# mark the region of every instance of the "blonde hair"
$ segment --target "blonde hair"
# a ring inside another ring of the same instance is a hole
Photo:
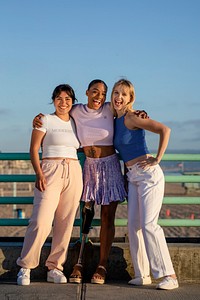
[[[129,88],[130,97],[130,101],[126,104],[126,106],[124,110],[125,112],[132,111],[133,111],[133,108],[132,107],[135,100],[135,90],[133,85],[129,80],[125,79],[121,79],[119,80],[114,84],[111,94],[111,100],[113,95],[113,94],[116,87],[120,85],[125,86]],[[111,103],[111,108],[115,116],[116,116],[116,113],[112,103],[112,100]]]

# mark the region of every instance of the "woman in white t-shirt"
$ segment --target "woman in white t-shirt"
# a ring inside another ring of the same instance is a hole
[[[77,136],[74,122],[69,113],[76,99],[73,89],[68,84],[63,84],[56,87],[52,94],[52,98],[55,109],[55,113],[43,116],[42,127],[33,129],[31,140],[30,151],[31,161],[36,174],[36,179],[34,195],[33,211],[25,237],[22,251],[20,256],[17,260],[17,264],[21,267],[17,280],[18,285],[30,285],[30,270],[38,266],[42,247],[52,228],[53,222],[53,233],[51,251],[46,261],[46,265],[48,269],[47,281],[57,283],[66,283],[67,280],[63,273],[63,265],[66,260],[69,243],[76,213],[79,205],[83,187],[82,178],[82,170],[77,155],[77,150],[79,147],[79,142]],[[39,152],[40,146],[42,149],[42,162],[40,163]]]

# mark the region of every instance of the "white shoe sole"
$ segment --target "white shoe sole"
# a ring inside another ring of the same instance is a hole
[[[156,289],[159,290],[171,290],[175,289],[179,287],[179,285],[175,285],[177,286],[173,286],[169,287],[170,286],[166,287],[168,286],[164,287],[161,287],[157,286]]]
[[[141,278],[141,282],[139,279],[135,280],[137,279],[133,279],[129,281],[128,284],[131,285],[140,286],[151,285],[152,283],[151,279],[145,281],[144,279],[143,282]]]
[[[23,282],[23,283],[17,280],[17,285],[22,286],[26,286],[30,285],[30,281]]]
[[[67,283],[67,279],[62,279],[61,281],[57,282],[56,281],[54,278],[48,277],[47,280],[47,282],[59,284]]]

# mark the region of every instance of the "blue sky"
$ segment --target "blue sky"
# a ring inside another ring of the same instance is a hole
[[[145,109],[152,118],[168,125],[172,130],[168,152],[177,150],[180,154],[184,150],[191,152],[200,150],[200,103],[199,99],[200,75],[200,0],[103,0],[99,1],[91,0],[39,0],[0,0],[0,37],[1,41],[0,54],[0,152],[27,152],[29,148],[33,117],[40,112],[47,113],[53,112],[53,106],[49,104],[53,89],[59,84],[68,83],[73,86],[79,102],[87,103],[85,93],[89,82],[93,79],[102,78],[109,85],[108,101],[113,84],[122,77],[126,77],[133,82],[136,90],[136,98],[135,109]],[[157,149],[158,137],[151,133],[147,135],[150,150]]]

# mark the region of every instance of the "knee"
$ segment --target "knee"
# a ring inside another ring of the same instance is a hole
[[[128,228],[131,229],[131,227],[134,231],[138,231],[140,228],[141,230],[140,219],[135,216],[129,215],[128,216]]]
[[[110,213],[104,212],[103,214],[102,212],[101,219],[101,226],[106,227],[109,229],[109,228],[113,228],[114,227],[115,215],[116,214],[112,214]]]
[[[108,231],[111,227],[112,230],[114,227],[115,215],[117,207],[117,203],[113,203],[113,202],[109,205],[105,205],[101,207],[101,226],[106,226],[108,229]]]
[[[48,231],[48,233],[51,229],[52,225],[53,224],[48,222],[43,218],[37,218],[35,219],[30,219],[29,223],[29,227],[33,228],[32,229],[32,230],[39,231]]]
[[[160,226],[157,224],[155,224],[151,222],[150,223],[142,224],[142,228],[143,234],[147,233],[151,233],[156,234],[156,232],[162,230]]]

